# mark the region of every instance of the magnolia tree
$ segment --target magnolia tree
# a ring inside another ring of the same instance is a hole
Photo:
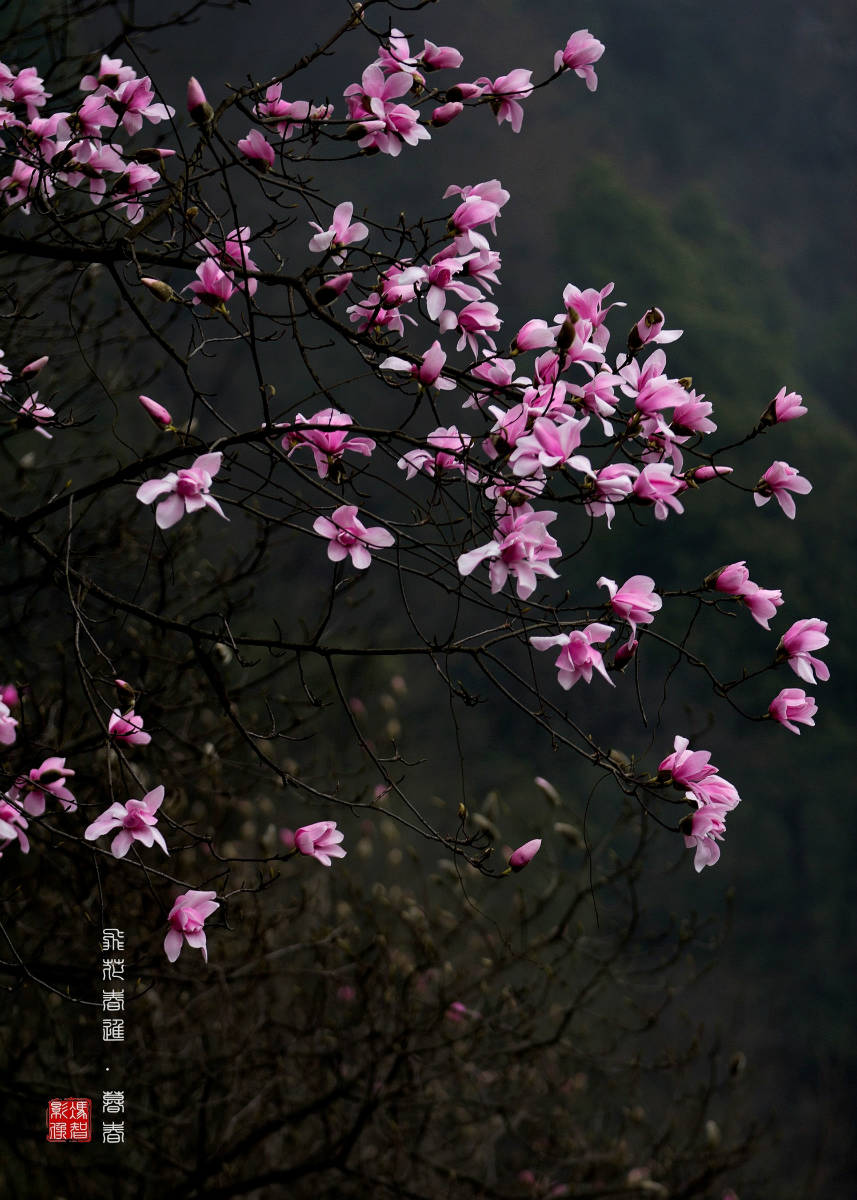
[[[463,124],[496,121],[518,135],[537,88],[569,88],[571,104],[593,103],[603,45],[588,29],[558,36],[554,61],[471,77],[456,47],[436,44],[373,1],[352,5],[326,41],[275,78],[234,88],[191,77],[185,97],[161,91],[132,52],[132,26],[96,61],[1,65],[3,248],[13,265],[4,281],[3,453],[11,474],[3,495],[5,644],[0,712],[2,889],[11,906],[4,963],[16,987],[41,988],[56,1004],[91,1004],[88,975],[45,959],[47,935],[67,939],[79,905],[91,927],[133,925],[135,974],[157,993],[175,972],[207,1011],[252,1011],[273,960],[292,955],[294,1024],[275,1022],[282,1042],[324,1030],[324,1044],[278,1125],[270,1170],[233,1187],[220,1173],[275,1133],[227,1131],[241,1148],[170,1170],[178,1195],[234,1195],[338,1168],[337,1194],[438,1194],[438,1170],[460,1172],[461,1194],[700,1194],[747,1150],[746,1136],[725,1148],[707,1107],[718,1085],[709,1077],[680,1138],[673,1117],[654,1132],[641,1099],[617,1127],[551,1145],[534,1103],[514,1117],[500,1073],[529,1096],[562,1072],[570,1121],[623,1037],[655,1017],[624,1025],[614,996],[600,1010],[616,1036],[593,1042],[573,1074],[560,1058],[571,1021],[601,998],[619,955],[651,950],[637,898],[642,852],[669,839],[689,855],[683,889],[720,858],[728,816],[742,799],[729,769],[679,726],[662,738],[647,731],[640,689],[705,685],[719,703],[786,736],[813,725],[827,623],[811,616],[771,633],[783,597],[760,563],[707,561],[698,580],[582,573],[577,563],[630,521],[666,536],[705,489],[738,489],[751,513],[773,500],[788,521],[811,485],[789,462],[761,457],[749,477],[728,461],[739,444],[719,445],[713,404],[669,368],[670,347],[681,335],[657,306],[629,313],[609,280],[571,278],[517,329],[502,318],[502,216],[513,199],[500,178],[427,180],[425,215],[385,224],[349,182],[348,163],[408,155],[418,173],[422,141],[453,138]],[[482,743],[486,709],[541,771],[524,806],[470,795],[464,763],[496,752]],[[526,963],[541,962],[538,989],[595,944],[588,909],[608,883],[624,893],[570,999],[540,998],[542,1025],[528,1008]],[[310,92],[307,72],[343,39],[362,39],[366,67],[331,97]],[[756,661],[716,668],[697,651],[696,630],[714,625],[727,651],[736,616],[759,625]],[[575,761],[589,791],[598,844],[555,806]],[[807,411],[788,384],[760,403],[744,442]],[[422,882],[451,873],[440,921],[420,884],[390,894],[389,869],[405,861]],[[408,1104],[423,1085],[427,1092],[403,1121],[413,1152],[373,1126],[382,1098]],[[475,957],[466,938],[475,887],[493,926]],[[348,1065],[332,1031],[360,1023],[360,1068]],[[444,1138],[430,1111],[457,1096],[467,1108]],[[320,1010],[298,975],[334,989]],[[538,895],[510,891],[510,878],[525,869]],[[360,930],[370,928],[375,952],[361,968]],[[408,725],[408,695],[418,696],[424,713]],[[470,974],[449,947],[457,929]],[[407,1048],[432,1066],[413,1076]],[[217,988],[199,978],[228,962]],[[461,767],[456,795],[436,798]],[[512,953],[511,926],[529,933]]]

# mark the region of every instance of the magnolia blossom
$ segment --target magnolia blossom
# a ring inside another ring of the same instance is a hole
[[[829,681],[830,673],[826,664],[814,657],[810,652],[824,647],[829,644],[829,639],[826,635],[827,622],[816,618],[797,620],[782,637],[777,649],[777,656],[787,658],[790,666],[797,675],[806,682],[813,685],[818,681]]]
[[[605,45],[592,35],[587,28],[574,32],[568,40],[564,49],[556,52],[554,60],[554,71],[559,71],[564,67],[574,71],[577,76],[584,79],[588,90],[594,92],[597,87],[597,78],[593,65],[604,53]]]
[[[66,812],[76,811],[77,805],[75,797],[65,786],[66,779],[74,775],[75,771],[65,766],[65,757],[51,756],[44,760],[38,768],[31,769],[27,775],[18,777],[8,794],[10,799],[22,805],[25,812],[29,815],[38,817],[44,814],[46,796],[50,795],[58,800]]]
[[[170,962],[175,962],[179,956],[183,947],[183,938],[191,948],[201,949],[204,961],[207,961],[206,935],[203,929],[204,922],[219,906],[214,891],[190,891],[177,897],[168,917],[170,928],[164,940],[164,950]]]
[[[593,471],[589,459],[573,452],[579,448],[583,430],[588,422],[588,416],[582,420],[567,418],[558,423],[547,417],[539,417],[534,422],[531,433],[517,438],[515,449],[510,458],[509,463],[515,476],[521,477],[533,474],[540,468],[547,470],[566,466],[587,473]]]
[[[294,846],[301,854],[312,857],[326,867],[330,867],[332,858],[341,858],[346,856],[346,852],[340,845],[345,835],[338,829],[336,822],[328,820],[314,823],[296,830],[294,834]]]
[[[19,418],[25,418],[28,422],[32,422],[35,432],[48,439],[52,439],[53,435],[41,423],[51,421],[55,416],[55,411],[48,406],[38,402],[38,392],[35,392],[21,404],[19,411]]]
[[[18,841],[22,853],[29,853],[29,842],[25,832],[28,826],[28,822],[19,809],[4,800],[0,800],[0,857],[5,848],[14,841]]]
[[[786,392],[786,388],[782,387],[769,405],[762,419],[762,423],[781,423],[796,419],[806,414],[808,410],[804,405],[802,396],[794,392]]]
[[[631,626],[631,641],[635,638],[638,624],[650,624],[653,620],[653,613],[662,608],[662,598],[654,593],[655,583],[651,577],[640,575],[631,576],[618,590],[615,581],[601,576],[597,581],[597,586],[607,588],[610,595],[610,606],[618,616],[625,618]]]
[[[136,839],[148,848],[156,841],[165,853],[169,853],[161,833],[155,828],[157,819],[155,815],[164,798],[164,786],[160,785],[144,796],[142,800],[129,799],[125,805],[116,802],[86,828],[84,834],[85,839],[92,841],[114,830],[119,830],[111,844],[111,851],[115,858],[123,858]]]
[[[208,507],[228,521],[218,502],[209,492],[213,477],[221,467],[222,455],[219,451],[198,456],[190,468],[170,473],[161,479],[145,481],[137,490],[136,499],[147,505],[159,497],[166,497],[158,503],[156,510],[156,523],[160,529],[170,528],[186,514]]]
[[[683,506],[677,498],[677,493],[682,491],[687,487],[683,479],[674,476],[672,463],[654,463],[644,467],[634,482],[632,490],[638,501],[652,503],[655,511],[655,517],[660,520],[666,519],[669,507],[680,514],[684,512]]]
[[[421,362],[417,363],[395,356],[386,357],[379,365],[379,369],[400,372],[406,372],[424,386],[433,385],[440,390],[453,390],[456,386],[454,381],[441,375],[447,356],[436,339],[422,357]]]
[[[131,709],[123,715],[119,709],[114,709],[108,724],[108,735],[112,737],[117,741],[130,745],[148,745],[151,741],[151,735],[143,730],[143,718]]]
[[[592,623],[582,630],[551,636],[536,636],[529,639],[535,649],[541,651],[560,645],[560,652],[555,662],[558,672],[558,682],[563,689],[568,690],[582,678],[587,683],[591,683],[593,670],[598,671],[611,686],[615,686],[608,675],[600,652],[595,649],[595,644],[605,642],[614,632],[614,628],[598,623]]]
[[[775,497],[784,514],[790,519],[794,519],[796,512],[795,502],[791,493],[808,494],[812,489],[811,483],[799,475],[797,469],[782,461],[775,461],[767,470],[757,485],[754,494],[754,501],[757,507],[767,503],[771,497]]]
[[[780,589],[766,589],[752,583],[748,583],[740,594],[741,600],[749,610],[754,620],[764,628],[769,629],[769,619],[776,615],[776,610],[784,603]]]
[[[810,726],[815,726],[813,718],[818,709],[813,697],[807,696],[803,689],[795,688],[785,688],[780,691],[768,707],[770,716],[792,732],[799,735],[800,731],[793,722],[797,722]]]
[[[237,149],[251,162],[257,165],[264,170],[272,169],[275,159],[274,148],[270,145],[260,131],[253,129],[246,136],[237,142]]]
[[[364,149],[375,147],[381,152],[396,156],[401,152],[402,142],[412,145],[431,137],[427,128],[419,122],[419,111],[395,100],[412,90],[413,78],[407,71],[399,70],[387,76],[379,65],[372,64],[363,71],[360,84],[351,84],[345,90],[349,116],[356,124],[355,133],[358,137],[358,145]]]
[[[194,292],[193,305],[203,303],[215,309],[223,309],[227,301],[233,296],[237,289],[233,276],[227,271],[222,270],[213,258],[207,258],[196,270],[198,280],[189,284],[183,289]]]
[[[591,498],[587,500],[585,507],[588,514],[593,517],[606,515],[609,529],[615,514],[615,504],[627,499],[633,491],[635,479],[639,472],[637,467],[629,464],[611,464],[591,474]]]
[[[631,330],[629,337],[629,345],[632,350],[637,351],[645,345],[653,343],[667,344],[676,340],[682,335],[683,331],[678,329],[670,330],[664,329],[665,319],[663,312],[655,307],[651,307]]]
[[[547,531],[546,526],[556,518],[556,512],[536,512],[525,502],[516,508],[503,509],[494,533],[494,540],[459,556],[457,563],[460,574],[467,577],[484,559],[491,559],[489,570],[492,593],[500,592],[509,574],[515,576],[518,596],[526,600],[535,589],[538,575],[554,578],[559,577],[549,564],[549,560],[561,555],[561,550],[555,540]]]
[[[2,700],[0,700],[0,745],[12,745],[16,738],[16,728],[18,724],[18,720],[12,717],[8,705]]]
[[[382,527],[366,528],[357,517],[358,507],[351,505],[342,505],[334,511],[329,519],[323,516],[318,517],[313,524],[315,534],[330,539],[327,550],[328,558],[335,563],[350,556],[354,566],[359,569],[366,569],[371,563],[370,547],[374,549],[392,546],[395,541],[394,535]]]
[[[353,202],[342,202],[335,208],[330,226],[326,230],[314,222],[309,222],[310,226],[319,231],[309,240],[309,249],[314,252],[323,252],[335,250],[366,238],[369,233],[368,227],[362,222],[350,223],[353,212]],[[340,263],[345,259],[343,254],[334,255],[334,261]]]
[[[535,856],[538,852],[541,846],[541,839],[534,839],[522,845],[512,852],[509,859],[509,866],[513,872],[517,872],[524,868]]]
[[[688,814],[680,823],[680,828],[685,836],[685,845],[689,848],[695,848],[694,867],[697,872],[701,872],[705,867],[713,865],[720,859],[720,849],[718,842],[723,840],[725,829],[725,822],[722,815],[711,806],[702,805],[692,814]],[[688,800],[695,799],[689,795]]]
[[[717,773],[717,768],[710,764],[710,751],[689,751],[689,739],[676,735],[674,742],[674,752],[663,759],[659,765],[659,775],[676,786],[684,788],[697,786],[709,777]]]
[[[352,416],[333,408],[326,408],[307,418],[300,414],[296,415],[294,425],[282,440],[283,449],[287,450],[289,458],[301,445],[306,445],[312,452],[319,477],[325,479],[331,466],[340,461],[344,452],[348,450],[369,457],[377,445],[371,438],[360,436],[349,438],[347,432],[352,424]],[[298,426],[310,426],[310,428],[298,428]]]
[[[484,89],[484,94],[491,97],[491,105],[499,124],[508,121],[511,125],[514,132],[520,132],[523,119],[523,109],[519,101],[527,98],[532,94],[533,86],[531,82],[532,71],[518,68],[505,75],[497,77],[493,82],[487,77],[482,77],[476,80],[477,85]]]

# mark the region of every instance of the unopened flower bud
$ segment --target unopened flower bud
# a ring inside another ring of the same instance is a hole
[[[169,302],[178,298],[170,285],[160,280],[143,276],[140,281],[156,298],[162,302]]]
[[[448,102],[435,108],[432,113],[430,124],[435,127],[440,127],[447,124],[460,114],[463,110],[463,105],[459,102]]]
[[[340,295],[349,285],[353,277],[352,273],[346,272],[327,280],[319,287],[315,294],[315,299],[318,304],[323,305],[329,304]]]
[[[154,423],[162,429],[166,429],[173,425],[172,417],[168,410],[158,402],[147,396],[141,394],[138,398],[140,403]]]
[[[39,373],[49,360],[49,356],[43,355],[24,366],[20,372],[21,378],[29,378],[33,377]]]
[[[511,855],[509,859],[509,868],[514,872],[518,872],[528,865],[538,852],[541,846],[541,839],[534,839],[524,844],[515,850]]]
[[[204,91],[196,78],[191,76],[187,84],[187,108],[192,119],[198,126],[205,126],[211,123],[214,115],[214,110],[206,98]]]
[[[345,136],[348,140],[357,141],[366,136],[368,131],[364,123],[356,122],[349,125],[345,131]]]

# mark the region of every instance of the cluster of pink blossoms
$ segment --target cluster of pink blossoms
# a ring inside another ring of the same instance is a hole
[[[775,661],[788,663],[799,678],[810,684],[828,680],[831,675],[825,663],[813,656],[812,652],[828,645],[827,622],[817,618],[804,618],[793,623],[779,641]],[[756,621],[766,629],[770,628],[769,621],[784,602],[780,589],[765,589],[750,581],[746,562],[742,560],[718,569],[705,579],[706,586],[725,594],[738,597],[748,608]],[[768,711],[770,717],[795,734],[801,733],[796,723],[813,726],[817,706],[814,699],[799,688],[785,688],[771,701]]]
[[[694,866],[697,872],[717,862],[720,856],[719,842],[723,840],[726,814],[737,806],[741,799],[736,788],[718,773],[718,769],[710,764],[710,751],[690,751],[688,739],[677,735],[674,740],[674,752],[663,759],[659,766],[659,781],[669,783],[685,792],[688,803],[695,806],[695,811],[682,819],[680,823],[687,848],[695,848]]]
[[[60,186],[76,188],[85,183],[92,203],[98,205],[107,197],[114,209],[124,209],[127,220],[135,224],[143,217],[143,202],[162,176],[151,166],[176,152],[169,150],[150,150],[136,158],[126,158],[123,145],[111,139],[122,130],[127,137],[139,133],[144,123],[157,124],[174,116],[175,109],[156,100],[150,77],[138,77],[133,68],[103,54],[96,74],[84,76],[78,87],[87,94],[76,109],[40,115],[50,98],[34,66],[16,72],[0,62],[0,127],[8,141],[3,144],[13,160],[11,173],[0,179],[0,188],[8,205],[17,205],[27,214],[35,198],[49,199]]]

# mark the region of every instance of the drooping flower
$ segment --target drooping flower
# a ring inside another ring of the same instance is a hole
[[[806,495],[812,490],[811,482],[800,476],[797,469],[782,461],[775,461],[763,475],[754,492],[754,501],[757,507],[765,504],[774,496],[781,509],[789,519],[794,519],[796,512],[795,502],[792,493]]]
[[[164,950],[170,962],[175,962],[179,956],[185,940],[190,947],[201,949],[204,961],[207,961],[206,936],[203,927],[205,921],[219,906],[214,891],[190,891],[177,897],[168,917],[170,928],[164,940]]]
[[[827,622],[816,618],[797,620],[782,637],[777,649],[777,656],[787,658],[790,666],[797,675],[806,682],[813,685],[818,681],[827,681],[830,677],[829,669],[826,664],[814,657],[810,652],[824,647],[829,644],[829,639],[826,635]]]
[[[253,129],[246,136],[237,142],[237,147],[247,160],[258,165],[262,169],[267,170],[273,167],[275,156],[274,148],[268,142],[260,131]]]
[[[108,724],[108,734],[116,741],[131,745],[148,745],[151,741],[151,735],[143,730],[143,718],[131,709],[123,715],[119,709],[114,709]]]
[[[382,527],[365,527],[357,516],[358,506],[342,505],[334,511],[329,519],[323,516],[318,517],[313,524],[313,532],[329,540],[327,551],[329,559],[334,562],[341,561],[350,556],[354,566],[359,569],[366,569],[371,563],[370,547],[374,549],[392,546],[395,541],[394,535]]]
[[[518,872],[528,865],[538,852],[541,846],[541,839],[534,839],[522,845],[512,852],[509,859],[509,866],[513,872]]]
[[[210,495],[210,486],[221,465],[222,455],[219,451],[198,456],[190,468],[170,473],[161,479],[145,481],[137,490],[136,497],[141,503],[148,504],[160,497],[164,497],[158,504],[156,510],[156,523],[160,529],[170,528],[185,515],[209,507],[224,519],[228,520],[216,499]]]
[[[797,722],[810,726],[815,726],[813,718],[818,709],[813,697],[807,695],[801,688],[785,688],[780,691],[769,706],[769,713],[771,717],[792,732],[799,735],[800,731],[793,722]]]
[[[725,819],[712,806],[701,805],[695,812],[684,817],[678,825],[685,836],[685,843],[688,848],[695,848],[694,868],[700,873],[705,867],[713,865],[720,859],[720,849],[718,842],[723,840],[725,829]],[[695,799],[691,795],[687,799]]]
[[[115,802],[84,831],[84,839],[92,841],[114,830],[119,830],[111,844],[111,851],[115,858],[123,858],[136,839],[148,848],[156,841],[165,853],[169,852],[163,837],[156,827],[156,813],[164,798],[164,786],[160,785],[145,795],[142,800],[129,799],[125,805]]]
[[[740,595],[741,600],[749,610],[754,620],[764,628],[769,629],[769,619],[776,615],[776,610],[784,603],[780,589],[765,589],[753,583],[747,583]]]
[[[340,845],[344,837],[342,831],[338,830],[336,822],[328,820],[314,823],[296,830],[294,834],[294,845],[301,854],[312,857],[326,867],[330,867],[332,858],[341,858],[346,856],[346,852]]]

